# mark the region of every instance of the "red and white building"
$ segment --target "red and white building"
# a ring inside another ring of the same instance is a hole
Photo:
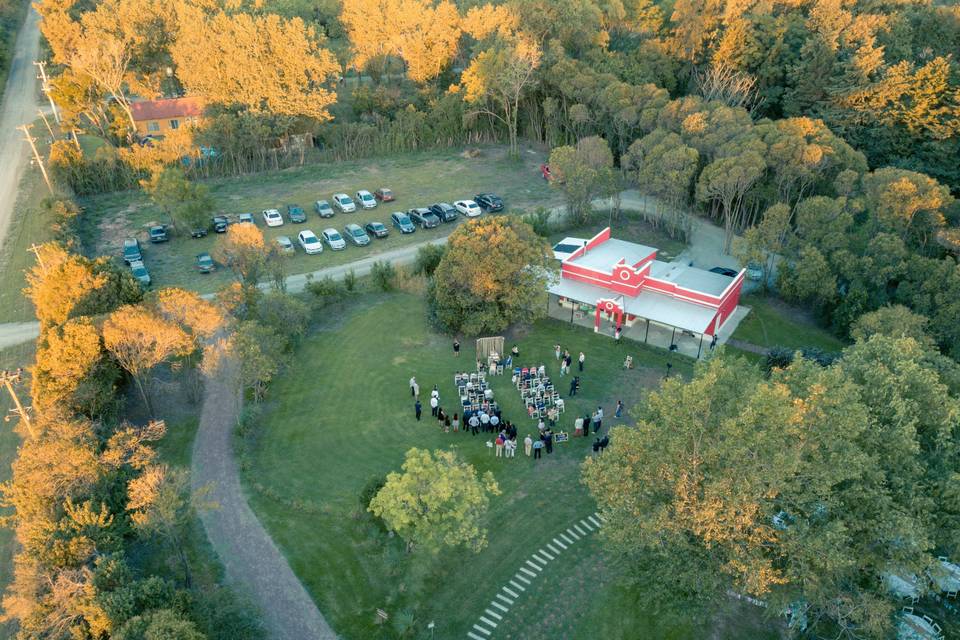
[[[683,351],[694,351],[698,358],[705,342],[713,344],[715,336],[733,316],[738,304],[745,274],[745,269],[731,277],[679,263],[670,263],[657,260],[657,248],[611,238],[610,229],[606,228],[561,259],[560,277],[548,287],[552,304],[555,295],[558,307],[570,310],[571,322],[576,316],[582,319],[592,313],[594,330],[612,333],[618,328],[625,334],[647,341],[652,326],[662,334],[664,329],[670,333],[670,345],[677,344],[677,336],[697,339],[698,344]]]

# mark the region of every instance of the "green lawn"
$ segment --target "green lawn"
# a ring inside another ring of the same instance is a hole
[[[558,445],[554,454],[536,463],[522,455],[515,460],[495,459],[485,445],[487,437],[441,432],[427,410],[423,422],[415,422],[407,379],[415,374],[424,392],[438,384],[443,405],[455,405],[454,371],[474,365],[469,339],[463,339],[464,352],[460,360],[453,358],[450,339],[429,328],[424,301],[405,294],[370,296],[330,312],[324,326],[296,349],[287,372],[274,382],[263,411],[242,444],[244,477],[253,507],[333,626],[345,638],[396,638],[374,622],[378,607],[393,617],[406,610],[418,621],[415,637],[430,638],[423,626],[434,620],[436,638],[464,637],[494,594],[532,551],[596,508],[579,479],[579,466],[593,440],[581,439]],[[399,468],[406,451],[411,447],[452,448],[482,472],[492,470],[504,494],[491,500],[488,547],[479,554],[447,549],[431,562],[415,561],[403,553],[400,541],[388,537],[359,512],[358,495],[370,479]],[[507,342],[519,344],[522,363],[545,362],[552,376],[559,375],[552,348],[556,342],[587,356],[581,395],[569,401],[559,427],[571,433],[574,417],[603,404],[609,418],[618,397],[630,408],[662,375],[669,354],[633,344],[616,345],[612,340],[562,322],[545,320]],[[611,608],[602,596],[609,573],[601,565],[588,593],[591,607],[602,607],[607,615],[634,620],[631,634],[620,637],[649,638],[697,637],[682,629],[661,629],[640,610]],[[574,615],[565,620],[575,634],[540,635],[541,616],[534,609],[511,620],[512,637],[598,637]],[[535,431],[535,424],[524,416],[518,394],[506,376],[491,381],[506,418],[520,425],[520,438]],[[541,604],[557,580],[564,580],[584,562],[594,562],[601,553],[598,545],[584,559],[572,554],[550,565],[556,577],[537,583],[524,597]],[[625,353],[634,355],[638,368],[626,372],[620,367]],[[674,369],[690,376],[692,363],[677,358]],[[565,397],[569,378],[555,378]],[[549,604],[562,610],[566,601]]]
[[[25,283],[24,271],[34,265],[34,254],[29,250],[30,244],[46,242],[52,239],[51,225],[53,221],[50,215],[41,208],[40,204],[48,193],[38,169],[28,164],[24,169],[7,237],[0,252],[0,322],[14,322],[34,320],[32,304],[21,294]],[[38,147],[44,147],[46,136],[38,136]],[[43,127],[43,123],[34,124],[34,133]],[[45,149],[41,148],[41,153],[45,153]]]
[[[288,259],[287,272],[292,274],[309,272],[444,235],[455,225],[403,235],[389,226],[391,212],[469,197],[484,190],[500,193],[511,210],[560,203],[560,195],[539,178],[536,167],[546,157],[541,153],[523,153],[520,160],[509,160],[503,147],[484,147],[479,157],[468,158],[453,150],[423,152],[349,162],[318,164],[236,178],[207,181],[219,212],[234,214],[251,211],[268,240],[284,234],[296,242],[297,232],[308,227],[318,235],[326,227],[341,229],[349,222],[381,221],[391,228],[391,235],[366,247],[349,246],[346,250],[307,256],[300,250]],[[81,226],[85,252],[91,255],[118,255],[124,238],[135,234],[144,245],[145,262],[157,286],[179,285],[205,292],[215,291],[231,277],[226,269],[199,278],[194,269],[194,255],[211,250],[217,234],[199,240],[177,234],[166,244],[148,245],[146,233],[150,224],[165,221],[161,213],[142,192],[125,191],[84,199],[87,210]],[[397,202],[382,204],[374,210],[337,215],[330,219],[320,219],[312,208],[317,199],[331,200],[332,194],[343,191],[352,195],[359,189],[375,190],[383,185],[394,190]],[[290,203],[300,204],[308,214],[308,223],[301,225],[286,223],[281,227],[265,228],[260,212],[267,208],[283,208]]]
[[[807,311],[793,308],[774,298],[751,295],[741,299],[740,304],[752,309],[734,332],[733,337],[762,347],[775,347],[780,346],[792,348],[814,347],[828,351],[840,351],[844,345],[842,341],[827,330],[817,325]]]

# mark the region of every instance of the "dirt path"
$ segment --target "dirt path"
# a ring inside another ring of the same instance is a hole
[[[206,381],[204,401],[192,457],[192,482],[194,489],[211,486],[210,498],[220,506],[202,513],[201,519],[209,539],[225,567],[228,582],[250,596],[262,615],[268,637],[274,640],[334,640],[336,636],[268,534],[250,508],[241,487],[238,466],[233,456],[232,435],[241,407],[241,397],[236,379],[237,365],[232,359],[222,358],[218,368]]]
[[[37,118],[37,90],[36,69],[32,63],[39,57],[39,16],[31,6],[16,40],[14,53],[0,111],[0,158],[4,158],[0,165],[0,215],[0,247],[2,247],[12,220],[21,175],[26,164],[27,148],[22,133],[15,128],[26,123],[31,123]],[[34,135],[41,135],[35,130]]]

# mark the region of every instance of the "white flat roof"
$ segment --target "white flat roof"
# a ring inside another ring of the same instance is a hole
[[[654,260],[651,265],[650,276],[658,279],[667,281],[688,289],[719,297],[733,282],[734,278],[689,266],[678,262],[670,263]]]
[[[650,291],[642,291],[637,297],[622,296],[626,313],[646,319],[700,334],[704,333],[717,313],[716,309],[679,299],[663,294]],[[598,300],[616,298],[621,296],[604,288],[574,280],[563,278],[553,282],[548,288],[550,293],[572,299],[586,304],[595,305]]]
[[[608,239],[597,246],[587,250],[586,254],[569,260],[570,263],[592,269],[611,273],[614,265],[623,259],[631,266],[639,262],[657,250],[656,248],[616,239]]]

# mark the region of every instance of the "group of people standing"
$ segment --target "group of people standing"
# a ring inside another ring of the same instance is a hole
[[[555,344],[555,354],[556,358],[560,363],[560,375],[563,376],[571,372],[573,357],[569,350],[562,350],[561,344]],[[585,355],[584,351],[580,351],[577,360],[579,373],[584,371]]]

